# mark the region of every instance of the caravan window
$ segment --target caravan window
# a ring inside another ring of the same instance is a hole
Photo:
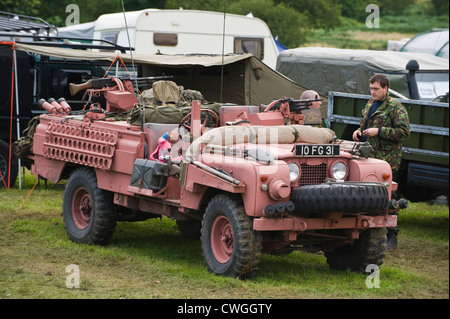
[[[114,33],[102,34],[100,39],[108,41],[114,44],[117,44],[118,34],[118,32]],[[107,49],[100,49],[100,52],[109,52],[109,50]]]
[[[178,35],[175,33],[154,33],[153,38],[153,42],[155,45],[168,46],[176,46],[178,42]]]
[[[235,38],[234,39],[234,53],[251,53],[255,55],[259,60],[263,60],[264,56],[264,39],[260,38],[241,38],[237,37]]]
[[[104,40],[108,41],[115,44],[117,43],[118,33],[114,33],[112,34],[102,34],[102,35],[101,39]]]

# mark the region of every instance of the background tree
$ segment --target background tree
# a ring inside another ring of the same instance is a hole
[[[41,6],[41,0],[0,0],[0,11],[4,11],[19,14],[31,16],[35,17],[39,15],[39,10]]]
[[[245,15],[251,12],[253,16],[261,19],[266,22],[270,29],[273,36],[278,36],[278,40],[287,47],[296,47],[305,41],[306,37],[306,31],[308,28],[306,15],[300,13],[289,6],[282,3],[275,4],[273,0],[242,0],[231,3],[228,12]]]
[[[309,27],[307,23],[308,19],[306,15],[298,12],[288,4],[280,3],[276,4],[273,0],[227,0],[226,5],[226,12],[231,13],[245,15],[251,12],[253,16],[262,19],[269,27],[273,36],[278,36],[280,42],[289,47],[296,47],[305,41],[306,35],[306,31]],[[224,0],[167,0],[164,8],[173,9],[181,7],[185,9],[194,9],[214,11],[224,11]]]
[[[449,4],[448,0],[432,0],[433,10],[434,8],[434,14],[439,15],[447,15],[448,18],[449,10]]]
[[[394,14],[400,14],[406,11],[411,5],[415,3],[415,0],[378,0],[380,8],[380,12],[383,14],[391,13]]]
[[[329,30],[342,25],[340,20],[341,12],[341,5],[339,4],[339,0],[275,0],[275,3],[282,3],[292,8],[298,12],[306,16],[309,19],[305,22],[307,23],[303,22],[304,25],[307,25],[311,28],[318,29],[316,28],[322,29]]]

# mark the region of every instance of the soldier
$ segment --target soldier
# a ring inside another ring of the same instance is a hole
[[[401,103],[390,97],[388,93],[389,85],[389,81],[385,75],[378,74],[369,79],[372,99],[369,100],[362,112],[361,126],[353,134],[353,140],[367,141],[372,145],[373,149],[371,156],[377,158],[387,161],[390,165],[394,176],[400,166],[401,158],[402,141],[409,137],[410,132],[409,123],[409,119],[407,111]]]
[[[301,100],[309,100],[320,99],[320,95],[315,91],[313,90],[306,90],[301,94],[300,99]],[[316,122],[318,123],[313,124],[313,126],[330,128],[329,122],[324,118],[321,118],[321,123]],[[322,101],[314,101],[310,103],[312,104],[308,107],[311,109],[320,109],[322,104]],[[302,112],[307,116],[310,111],[309,110],[306,110]],[[318,114],[317,116],[321,116],[321,112],[318,110],[315,111],[319,113]],[[317,113],[311,113],[313,114],[317,114]]]
[[[402,142],[409,137],[410,133],[409,119],[407,111],[403,105],[388,95],[389,83],[389,79],[385,76],[381,74],[376,74],[369,80],[372,99],[369,100],[362,112],[362,118],[358,129],[353,132],[353,139],[356,141],[368,141],[373,148],[371,155],[372,157],[384,160],[389,163],[392,169],[393,180],[400,166],[402,151]],[[392,248],[396,246],[396,235],[399,229],[389,229],[388,234],[388,245]]]
[[[319,94],[315,91],[311,90],[307,90],[303,92],[300,97],[300,100],[307,100],[318,99],[320,98]],[[320,108],[322,104],[322,101],[316,101],[314,102],[310,102],[313,104],[309,107],[312,108]]]

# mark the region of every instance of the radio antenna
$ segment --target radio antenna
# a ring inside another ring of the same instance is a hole
[[[144,113],[143,106],[141,106],[141,97],[139,93],[139,90],[137,78],[137,74],[134,62],[132,50],[131,43],[128,26],[126,16],[124,4],[124,0],[121,0],[122,9],[124,18],[125,25],[127,36],[130,54],[131,61],[134,74],[134,78],[136,89],[138,93],[138,104],[141,108],[140,112],[141,122],[141,129],[143,132],[144,118]]]
[[[222,56],[221,75],[220,95],[220,102],[223,103],[223,92],[224,64],[224,53],[225,37],[226,17],[227,4],[227,0],[224,0],[224,12],[223,25],[222,44]]]

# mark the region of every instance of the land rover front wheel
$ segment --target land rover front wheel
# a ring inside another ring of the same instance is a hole
[[[95,244],[106,245],[111,239],[114,232],[117,219],[117,214],[114,208],[112,194],[104,190],[98,188],[96,176],[94,171],[86,168],[81,168],[74,171],[71,175],[68,181],[64,192],[63,207],[63,218],[67,233],[70,239],[76,243]]]
[[[238,197],[228,194],[221,194],[216,196],[212,199],[207,207],[202,221],[201,238],[202,249],[205,262],[209,271],[221,276],[229,276],[242,279],[251,277],[255,275],[260,261],[262,246],[262,235],[252,229],[252,219],[246,215],[242,200]]]
[[[349,269],[356,272],[365,273],[368,265],[372,264],[380,266],[383,262],[387,247],[386,243],[387,239],[386,235],[387,231],[386,228],[370,228],[360,234],[360,237],[352,244],[337,248],[330,252],[325,253],[325,256],[330,267],[334,269],[343,270]]]

